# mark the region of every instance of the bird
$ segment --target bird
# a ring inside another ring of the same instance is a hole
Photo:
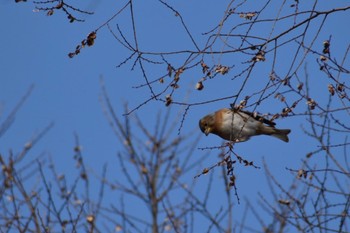
[[[215,112],[207,115],[202,118],[199,122],[199,126],[202,132],[207,136],[211,133],[216,135],[226,140],[234,142],[244,142],[248,140],[253,136],[261,135],[265,135],[272,136],[281,140],[285,142],[289,142],[288,134],[292,131],[289,129],[281,129],[275,128],[276,123],[273,122],[254,113],[248,111],[235,109],[223,108]]]

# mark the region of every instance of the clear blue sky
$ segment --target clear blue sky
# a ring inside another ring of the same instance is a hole
[[[98,173],[104,164],[117,162],[115,155],[120,147],[103,114],[99,100],[100,89],[99,78],[103,77],[115,108],[121,118],[123,113],[123,103],[127,102],[132,109],[151,96],[147,88],[137,89],[130,87],[144,83],[140,72],[130,72],[132,62],[119,69],[115,67],[129,55],[128,51],[119,45],[106,28],[99,30],[94,47],[82,49],[81,54],[70,60],[67,55],[83,39],[92,31],[107,20],[124,3],[101,1],[91,1],[81,8],[97,12],[92,16],[82,16],[87,22],[70,24],[62,13],[58,12],[49,18],[42,12],[35,12],[32,3],[15,4],[13,0],[0,3],[1,34],[0,53],[0,118],[2,122],[31,85],[35,86],[31,95],[17,114],[14,123],[4,137],[0,138],[0,153],[6,156],[10,150],[17,154],[26,142],[52,122],[54,126],[44,138],[33,149],[27,161],[44,152],[53,158],[58,171],[68,174],[74,170],[73,152],[74,142],[74,133],[78,133],[87,165]],[[291,128],[290,143],[285,143],[269,137],[258,137],[236,146],[236,152],[262,167],[263,157],[280,181],[289,181],[292,177],[284,167],[299,168],[301,161],[315,144],[303,134],[301,126],[305,121],[303,116],[276,121],[279,128]],[[140,48],[149,51],[169,51],[188,48],[191,43],[176,17],[159,4],[153,3],[135,3],[136,19],[140,41]],[[203,46],[205,42],[200,33],[205,32],[215,26],[224,13],[226,3],[192,2],[178,4],[177,8],[182,14],[199,45]],[[202,101],[230,95],[236,91],[235,83],[227,76],[206,82],[206,88],[201,92],[194,90],[194,84],[200,79],[202,74],[192,71],[184,79],[176,97],[178,101],[183,101],[190,89],[190,102]],[[242,200],[247,197],[254,203],[258,191],[269,197],[263,169],[257,170],[250,167],[237,166],[235,170],[239,194]],[[349,43],[350,31],[345,29],[345,25],[350,19],[348,12],[342,12],[335,18],[331,18],[315,43],[321,52],[323,41],[332,35],[332,43],[340,46],[332,46],[332,55],[341,57],[344,53],[343,48]],[[199,136],[198,120],[204,115],[223,107],[228,107],[232,99],[206,105],[202,105],[191,108],[184,123],[182,134],[196,129]],[[315,81],[314,95],[321,98],[328,91],[315,62],[316,56],[310,56],[307,60],[310,74]],[[152,111],[165,108],[161,102],[152,102],[137,111],[152,129],[156,123]],[[220,145],[221,139],[212,135],[200,139],[199,147],[214,146]],[[271,101],[259,107],[259,112],[270,112],[279,111],[284,105]],[[131,35],[127,16],[123,15],[111,25],[119,24],[127,36]],[[291,60],[287,48],[281,56],[277,68],[282,74],[286,72],[283,67]],[[261,78],[267,77],[270,70],[262,63],[258,63],[254,76]],[[219,171],[214,176],[215,195],[221,195],[222,184]],[[239,57],[222,57],[222,63],[233,64],[239,69],[241,62]],[[147,69],[151,78],[158,78],[166,69],[165,65],[153,70]],[[210,166],[218,161],[217,152],[211,152],[210,157],[202,166]],[[328,1],[318,9],[327,9],[340,6],[341,1]],[[206,183],[205,176],[197,180],[196,192],[201,193]],[[169,61],[176,67],[182,64],[175,59]],[[244,205],[234,207],[236,212],[242,212]],[[188,174],[188,184],[192,183],[194,174]],[[279,24],[276,30],[282,30],[285,25]],[[206,152],[197,149],[198,156]],[[276,12],[271,11],[271,18],[275,17]],[[236,63],[231,61],[238,58]]]

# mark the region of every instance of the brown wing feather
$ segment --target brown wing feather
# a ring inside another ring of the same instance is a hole
[[[270,126],[275,126],[276,124],[276,123],[269,120],[257,114],[255,114],[251,112],[243,110],[239,110],[242,112],[250,116],[256,120],[257,120]]]

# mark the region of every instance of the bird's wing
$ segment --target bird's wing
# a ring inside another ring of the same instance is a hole
[[[239,111],[248,115],[256,120],[261,122],[270,126],[275,126],[276,124],[276,123],[269,120],[261,116],[256,113],[254,113],[247,111],[243,110],[239,110]]]

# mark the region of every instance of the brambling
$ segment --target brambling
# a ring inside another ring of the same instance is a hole
[[[260,135],[267,135],[275,137],[285,142],[289,142],[288,134],[292,131],[289,129],[279,129],[275,128],[276,123],[275,123],[253,113],[246,111],[224,108],[217,111],[202,118],[199,122],[199,126],[202,132],[207,136],[211,133],[217,135],[223,139],[235,142],[242,142],[247,141],[250,137]]]

